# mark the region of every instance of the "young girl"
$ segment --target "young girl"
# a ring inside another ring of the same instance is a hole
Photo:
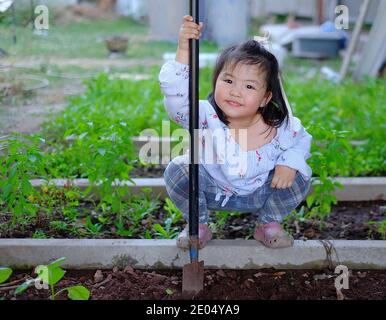
[[[213,77],[213,92],[208,95],[207,100],[199,100],[199,121],[200,129],[223,132],[226,139],[213,141],[199,137],[205,153],[211,151],[215,157],[215,163],[206,163],[200,156],[199,173],[199,239],[201,249],[213,237],[208,226],[208,210],[250,212],[258,215],[254,238],[270,248],[278,248],[292,246],[294,238],[285,232],[280,224],[284,217],[299,205],[308,193],[312,172],[305,160],[310,157],[310,146],[312,138],[302,126],[300,120],[293,116],[286,100],[279,77],[279,71],[277,59],[257,41],[251,40],[238,45],[234,45],[224,50],[217,60]],[[192,16],[184,16],[179,35],[178,47],[175,61],[166,62],[161,68],[159,79],[167,112],[172,120],[189,130],[189,39],[199,39],[203,25],[194,23]],[[170,162],[164,173],[167,192],[174,203],[188,221],[189,209],[189,155],[177,156]],[[177,238],[177,245],[182,248],[189,247],[187,226]],[[239,160],[236,167],[229,161],[229,156],[236,156]]]

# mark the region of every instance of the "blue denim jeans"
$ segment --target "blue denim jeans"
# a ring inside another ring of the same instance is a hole
[[[270,186],[273,178],[274,170],[270,172],[266,182],[253,193],[245,196],[235,195],[230,196],[229,199],[221,199],[221,196],[225,196],[224,191],[216,183],[206,170],[203,165],[199,165],[199,205],[200,223],[204,224],[208,223],[209,214],[208,210],[215,211],[234,211],[257,214],[259,223],[268,223],[274,221],[280,222],[305,199],[310,187],[310,180],[305,180],[301,174],[297,172],[293,185],[289,188],[283,189],[271,188]],[[169,163],[164,173],[164,178],[168,195],[176,206],[183,214],[185,220],[188,221],[189,213],[189,168],[188,157],[184,156],[178,156]]]

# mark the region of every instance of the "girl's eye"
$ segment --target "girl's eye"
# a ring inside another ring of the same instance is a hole
[[[228,83],[232,83],[232,80],[228,79],[224,79],[224,82]]]
[[[255,89],[253,86],[249,85],[247,85],[247,88],[250,89]]]

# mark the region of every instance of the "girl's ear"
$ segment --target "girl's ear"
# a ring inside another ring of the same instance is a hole
[[[267,91],[264,98],[262,106],[266,106],[270,101],[272,97],[272,93],[271,91]]]

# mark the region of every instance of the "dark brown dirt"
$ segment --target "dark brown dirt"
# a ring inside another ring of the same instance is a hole
[[[275,270],[271,269],[253,270],[205,270],[205,290],[195,297],[188,297],[181,294],[182,281],[182,271],[152,271],[134,270],[129,266],[122,270],[102,270],[103,277],[96,282],[94,276],[97,270],[89,271],[68,271],[63,279],[57,284],[56,291],[74,285],[83,285],[91,291],[91,300],[179,300],[183,299],[206,300],[309,300],[386,300],[386,271],[366,270],[357,271],[351,270],[349,278],[349,289],[341,289],[341,293],[337,292],[334,284],[336,275],[332,270]],[[50,291],[31,287],[21,295],[15,297],[12,290],[0,291],[0,298],[18,300],[45,300],[50,299]],[[26,277],[36,277],[32,273],[17,271],[10,281]],[[57,300],[68,299],[65,292],[58,295]]]
[[[291,218],[285,223],[285,227],[292,233],[295,239],[305,240],[310,239],[320,239],[381,240],[383,235],[376,230],[376,226],[367,224],[371,221],[380,221],[385,220],[386,201],[371,201],[367,202],[342,202],[332,208],[332,212],[325,220],[321,221],[315,218],[303,221],[299,219]],[[116,229],[113,223],[108,223],[97,233],[90,233],[86,227],[86,218],[94,208],[82,204],[79,210],[84,210],[84,217],[80,218],[75,222],[68,222],[66,229],[62,230],[53,227],[50,223],[55,218],[42,214],[35,218],[27,220],[14,226],[10,224],[11,216],[6,214],[0,214],[0,238],[31,238],[38,229],[48,238],[144,238],[145,230],[149,231],[153,238],[158,238],[152,227],[157,223],[164,225],[166,213],[164,209],[160,209],[146,219],[141,222],[131,236],[117,234]],[[215,239],[248,239],[252,237],[257,216],[248,213],[242,214],[233,213],[225,220],[223,225],[219,223],[219,217],[211,216],[212,225]],[[174,226],[176,232],[183,228],[185,222],[181,221]],[[55,220],[67,221],[64,217],[56,215]],[[93,224],[98,222],[93,215]],[[161,200],[160,208],[165,204]]]
[[[164,172],[167,166],[168,165],[161,165],[163,164],[155,165],[150,165],[146,166],[138,164],[139,165],[134,166],[130,172],[130,177],[133,178],[158,178],[163,177]]]
[[[374,226],[368,224],[369,221],[381,221],[386,219],[386,201],[380,201],[376,202],[342,202],[337,206],[334,207],[333,212],[325,221],[320,221],[316,219],[302,222],[298,222],[299,229],[297,230],[295,219],[290,219],[288,222],[289,229],[296,239],[345,239],[352,240],[361,239],[386,240],[382,238],[382,234],[376,231]]]

